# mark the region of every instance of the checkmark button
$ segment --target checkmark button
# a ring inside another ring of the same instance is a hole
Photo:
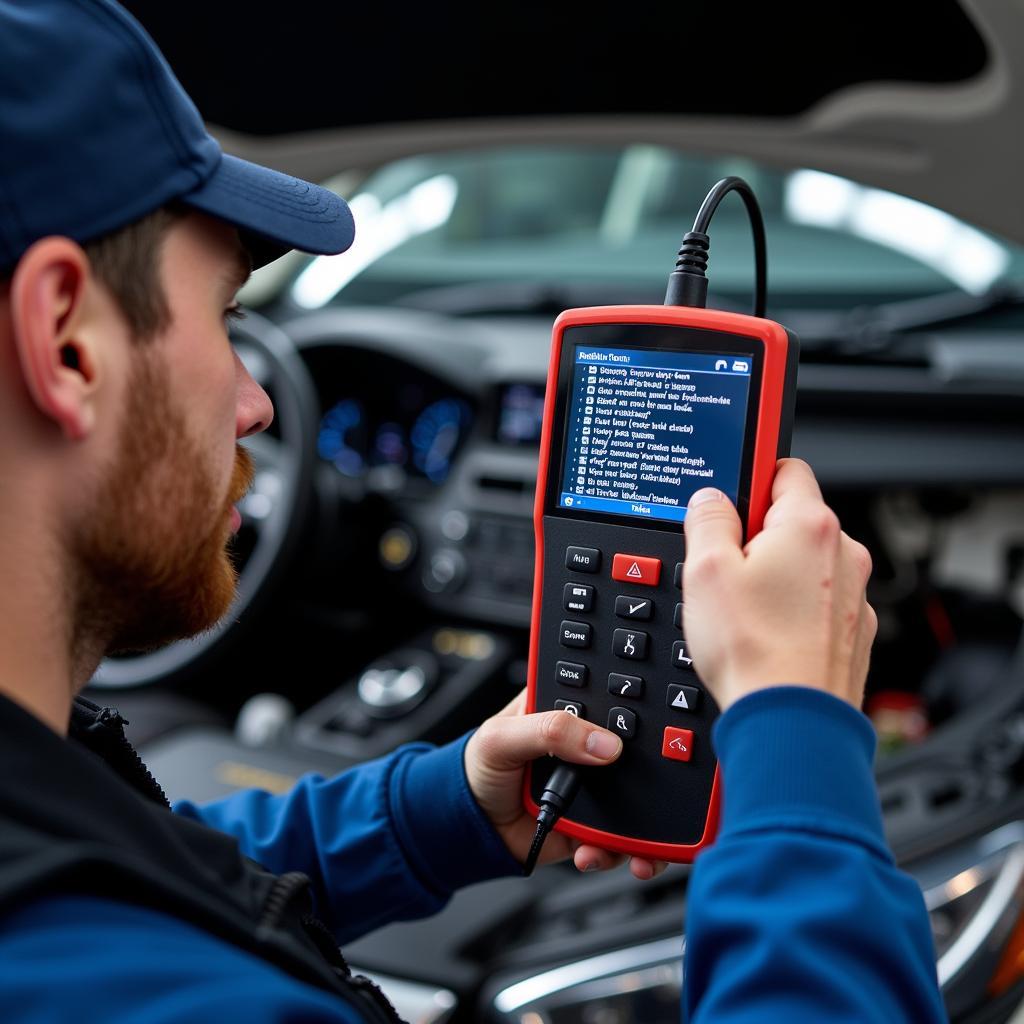
[[[633,597],[626,595],[618,595],[615,602],[615,613],[617,617],[628,619],[647,621],[651,619],[653,614],[653,601],[648,598]]]

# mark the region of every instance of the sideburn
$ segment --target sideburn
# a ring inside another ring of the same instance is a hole
[[[146,345],[134,352],[135,364],[129,386],[119,445],[88,515],[83,516],[70,550],[76,612],[72,651],[103,649],[107,654],[150,650],[209,629],[225,614],[235,594],[237,574],[226,552],[228,500],[252,477],[247,452],[237,459],[229,493],[218,487],[200,439],[192,438],[184,412],[171,399],[164,357]]]

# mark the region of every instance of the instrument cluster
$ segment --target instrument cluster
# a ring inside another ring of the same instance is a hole
[[[320,398],[320,420],[317,438],[317,455],[346,477],[361,478],[381,466],[439,485],[447,479],[455,458],[475,422],[474,408],[466,396],[455,393],[450,385],[424,373],[422,369],[389,356],[350,349],[318,348],[304,352]]]

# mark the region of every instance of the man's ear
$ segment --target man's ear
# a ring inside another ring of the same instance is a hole
[[[81,440],[91,433],[95,420],[93,397],[96,385],[97,356],[82,330],[90,268],[88,257],[79,245],[70,239],[56,236],[38,240],[21,257],[11,280],[10,305],[13,339],[27,389],[39,411],[57,425],[68,440]]]

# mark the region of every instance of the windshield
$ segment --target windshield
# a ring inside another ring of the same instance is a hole
[[[915,200],[809,169],[778,170],[748,160],[698,157],[660,146],[633,145],[626,147],[495,147],[417,156],[388,163],[369,175],[349,198],[357,224],[357,239],[349,253],[308,261],[291,284],[290,298],[303,309],[338,304],[415,303],[439,289],[493,288],[498,283],[591,289],[590,302],[660,302],[677,249],[710,185],[726,175],[738,174],[750,182],[763,210],[768,238],[770,295],[775,306],[840,307],[850,302],[883,302],[955,290],[982,295],[996,283],[1024,273],[1024,250]],[[754,276],[750,225],[741,202],[734,196],[723,202],[712,222],[709,279],[715,296],[747,309]]]

